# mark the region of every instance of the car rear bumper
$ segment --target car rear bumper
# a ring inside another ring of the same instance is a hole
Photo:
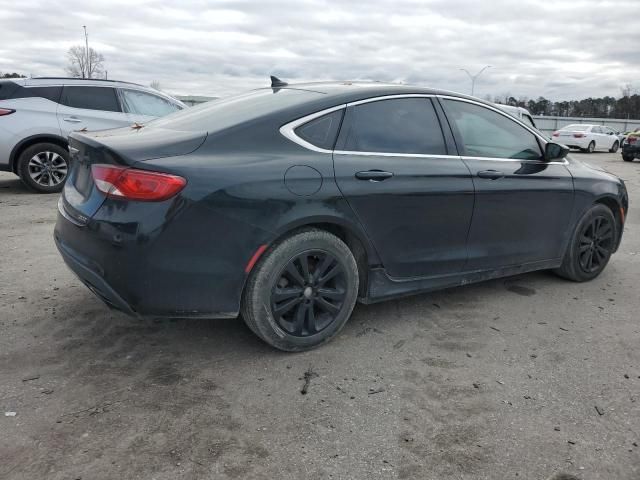
[[[557,141],[571,148],[576,148],[585,149],[588,147],[590,140],[586,137],[578,138],[571,136],[565,137],[561,136],[557,137]]]
[[[106,304],[111,308],[118,310],[131,315],[137,314],[133,309],[104,279],[100,273],[100,267],[96,265],[92,265],[91,261],[67,245],[60,239],[58,235],[55,235],[55,243],[62,257],[66,264],[87,287]]]
[[[133,218],[141,218],[143,222],[128,222],[123,216],[126,212],[114,208],[113,204],[101,209],[84,224],[72,217],[61,200],[54,236],[57,247],[67,265],[91,291],[111,307],[131,315],[179,318],[230,318],[238,316],[240,299],[246,275],[242,263],[233,261],[232,251],[237,244],[229,241],[217,243],[216,239],[222,240],[223,234],[213,238],[206,236],[196,237],[187,233],[179,219],[170,224],[166,222],[167,209],[159,205],[153,210],[145,209],[146,215],[136,212],[136,205],[129,204],[129,212]],[[230,268],[227,259],[239,264],[240,268]]]
[[[640,144],[624,144],[622,149],[622,153],[626,155],[633,155],[637,157],[640,156]]]

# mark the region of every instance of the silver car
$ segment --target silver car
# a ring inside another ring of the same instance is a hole
[[[56,192],[61,190],[66,179],[69,166],[69,158],[67,138],[72,131],[100,130],[144,123],[150,120],[186,108],[183,103],[159,91],[132,83],[117,81],[67,78],[0,79],[0,170],[16,173],[28,187],[39,192]]]

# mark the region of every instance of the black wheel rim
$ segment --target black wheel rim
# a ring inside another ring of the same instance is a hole
[[[587,273],[592,273],[602,269],[608,260],[613,246],[613,226],[608,218],[601,216],[597,216],[584,226],[579,239],[579,261],[581,269]]]
[[[291,335],[299,337],[306,337],[314,335],[324,330],[332,324],[341,312],[347,294],[345,269],[339,260],[329,252],[322,250],[309,250],[292,258],[279,274],[271,292],[271,305],[273,316],[278,326]]]

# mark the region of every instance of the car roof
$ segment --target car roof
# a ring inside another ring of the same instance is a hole
[[[334,81],[330,82],[316,82],[289,84],[279,87],[267,87],[256,90],[266,90],[271,89],[275,91],[283,89],[300,90],[319,94],[329,104],[349,103],[369,98],[387,96],[416,94],[421,95],[440,95],[472,100],[486,105],[495,108],[494,104],[477,98],[451,91],[411,85],[378,82],[372,81]]]
[[[103,79],[86,79],[74,77],[32,77],[24,79],[25,85],[29,86],[52,85],[98,85],[102,84],[112,86],[119,84],[132,86],[136,86],[144,88],[149,88],[142,85],[127,81]]]
[[[99,86],[119,88],[127,88],[139,90],[163,97],[179,104],[185,107],[186,105],[178,99],[164,92],[139,84],[131,82],[117,80],[97,79],[85,79],[73,77],[33,77],[29,78],[1,79],[12,81],[22,86],[29,87],[59,86],[64,85],[89,86]]]

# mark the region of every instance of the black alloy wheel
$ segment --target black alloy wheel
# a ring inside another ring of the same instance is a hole
[[[587,274],[591,274],[602,269],[608,260],[613,250],[614,242],[614,225],[610,224],[610,219],[603,216],[596,216],[591,219],[591,222],[585,224],[579,238],[579,263],[582,270]]]
[[[575,227],[570,241],[563,258],[561,266],[553,271],[563,278],[578,282],[588,281],[598,276],[604,269],[617,246],[618,236],[618,224],[612,210],[604,204],[596,204],[587,210]]]
[[[278,325],[289,334],[298,337],[304,337],[314,335],[322,331],[335,321],[342,308],[347,293],[345,271],[339,260],[330,253],[322,250],[310,250],[293,257],[281,271],[271,293],[271,305],[273,317]]]
[[[242,317],[249,328],[265,342],[283,351],[303,351],[319,346],[338,334],[351,315],[358,296],[359,286],[359,274],[357,262],[350,248],[338,237],[326,231],[310,227],[299,230],[276,242],[266,250],[249,275],[243,296],[241,308]]]

